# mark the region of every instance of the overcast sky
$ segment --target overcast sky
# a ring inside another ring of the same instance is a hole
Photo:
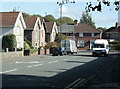
[[[5,0],[0,2],[2,2],[2,9],[0,9],[1,12],[11,11],[16,7],[17,10],[23,12],[30,14],[38,14],[44,16],[47,14],[52,14],[55,18],[59,18],[59,4],[58,6],[57,1],[61,2],[63,0],[28,0],[30,1],[26,0]],[[96,26],[99,27],[104,27],[108,28],[112,26],[115,26],[115,24],[118,20],[118,12],[113,9],[115,9],[113,4],[112,2],[110,7],[108,7],[104,5],[102,5],[102,10],[103,8],[102,12],[94,11],[95,12],[90,12],[91,15]],[[86,4],[85,0],[84,1],[84,2],[80,2],[83,0],[75,0],[76,3],[74,4],[72,3],[68,4],[64,4],[63,7],[63,16],[71,17],[73,20],[76,19],[79,21],[81,17],[82,13],[85,9]],[[97,5],[98,4],[97,2],[93,2],[93,5]],[[88,1],[89,1],[91,0],[86,0]],[[18,1],[20,2],[17,2]]]

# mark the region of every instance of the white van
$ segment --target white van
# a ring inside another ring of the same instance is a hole
[[[73,40],[62,40],[61,43],[61,47],[64,47],[67,53],[67,54],[72,53],[70,54],[77,53],[77,51],[76,42]]]
[[[93,50],[92,49],[92,54],[93,56],[100,55],[107,56],[107,55],[109,52],[109,45],[107,40],[103,39],[96,39],[94,43]]]

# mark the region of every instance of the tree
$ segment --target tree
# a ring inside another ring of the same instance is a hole
[[[34,17],[38,17],[42,18],[42,16],[37,14],[33,14],[32,16]]]
[[[80,20],[80,23],[88,24],[94,27],[95,27],[95,23],[92,21],[92,17],[90,16],[88,12],[84,12],[83,11],[82,16]]]
[[[60,33],[56,35],[56,37],[55,41],[59,44],[60,44],[61,40],[66,40],[67,38],[68,37],[63,34],[60,34]]]
[[[9,48],[11,51],[12,49],[17,47],[16,36],[13,34],[9,34],[4,36],[3,35],[2,42],[2,49],[6,50],[4,49]]]
[[[96,11],[102,12],[102,3],[107,6],[110,6],[111,4],[112,3],[115,5],[115,10],[118,11],[120,7],[119,8],[120,2],[120,1],[115,0],[114,2],[111,2],[108,0],[97,0],[98,3],[99,1],[98,5],[92,6],[94,5],[90,2],[87,2],[86,4],[85,11],[88,12],[98,10]]]
[[[100,27],[98,27],[97,30],[102,31],[102,32],[106,30],[106,28]]]
[[[44,17],[45,21],[46,22],[55,22],[57,20],[51,15],[47,15]]]
[[[22,15],[23,13],[23,17],[30,17],[32,16],[28,14],[23,12]]]
[[[67,24],[72,24],[73,23],[73,19],[72,19],[69,17],[61,17],[63,18],[58,18],[57,21],[57,25],[60,25],[60,21],[61,21],[61,25],[66,23]]]

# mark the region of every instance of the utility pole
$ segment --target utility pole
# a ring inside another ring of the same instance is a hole
[[[75,1],[74,0],[72,1],[66,0],[62,0],[62,2],[57,2],[57,3],[60,7],[60,24],[59,25],[60,27],[59,32],[61,37],[62,31],[62,27],[61,29],[62,21],[62,5],[64,4],[75,3]]]

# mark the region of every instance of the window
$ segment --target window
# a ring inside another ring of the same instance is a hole
[[[83,33],[84,37],[88,37],[91,36],[91,33],[84,33],[84,35]]]
[[[94,33],[90,33],[92,34],[92,37],[94,37]]]
[[[83,33],[79,33],[79,37],[83,37]]]
[[[77,44],[77,47],[84,47],[85,46],[85,42],[84,41],[80,41],[80,39]]]

